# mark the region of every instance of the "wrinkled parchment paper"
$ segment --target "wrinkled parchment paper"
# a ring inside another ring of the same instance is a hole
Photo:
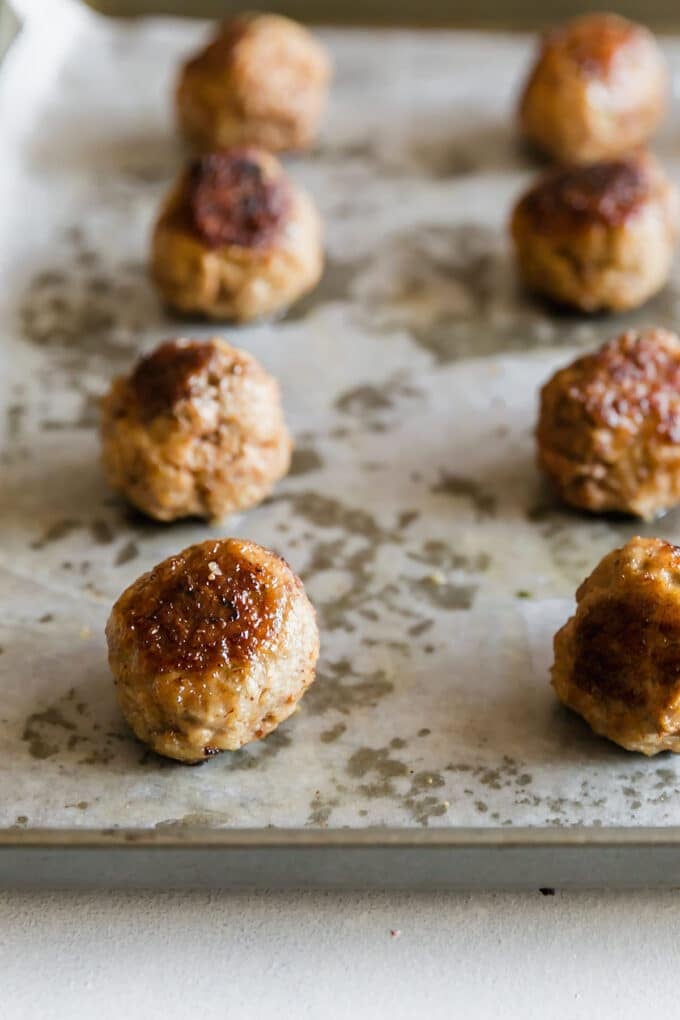
[[[0,743],[0,823],[21,827],[358,826],[668,825],[680,822],[679,768],[671,756],[645,760],[605,743],[555,703],[548,681],[552,635],[570,614],[574,589],[602,555],[637,531],[680,539],[679,513],[653,526],[578,517],[559,508],[534,472],[532,438],[537,388],[555,368],[632,322],[680,325],[679,277],[643,311],[619,320],[552,318],[516,290],[505,233],[509,204],[535,169],[513,139],[511,109],[529,50],[526,39],[475,34],[324,31],[337,66],[333,97],[322,140],[309,156],[287,160],[290,173],[313,193],[327,224],[328,270],[319,289],[280,321],[220,332],[258,357],[282,381],[286,412],[297,442],[293,471],[266,505],[218,526],[190,523],[162,527],[133,516],[105,486],[98,463],[97,401],[110,379],[163,337],[214,333],[202,323],[176,323],[161,309],[143,268],[154,210],[184,156],[173,130],[169,98],[176,63],[202,39],[205,27],[192,22],[109,23],[66,4],[62,20],[27,27],[0,74],[2,150],[1,333],[4,436],[0,480]],[[221,534],[243,535],[279,550],[302,575],[319,612],[323,649],[318,680],[293,718],[264,742],[193,768],[158,760],[131,738],[115,705],[102,632],[112,600],[143,570],[194,541]],[[657,148],[676,179],[680,168],[677,133],[668,127]],[[680,45],[670,41],[666,51],[680,69]]]

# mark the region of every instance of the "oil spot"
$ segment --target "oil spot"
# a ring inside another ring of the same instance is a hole
[[[139,554],[139,549],[137,545],[134,541],[128,541],[120,548],[115,557],[114,564],[116,566],[121,566],[135,559]]]
[[[354,282],[362,271],[366,260],[360,259],[348,261],[340,261],[327,257],[322,278],[314,290],[293,305],[286,313],[283,318],[282,322],[296,322],[306,319],[324,305],[350,301]]]
[[[95,543],[104,545],[109,544],[114,540],[114,534],[108,522],[102,519],[96,519],[91,522],[90,527],[90,532]]]
[[[54,615],[51,613],[45,613],[39,618],[38,622],[42,624],[48,623],[54,621]]]
[[[347,716],[353,710],[376,707],[380,701],[394,691],[394,684],[388,679],[384,670],[378,670],[365,674],[356,674],[348,658],[329,663],[320,673],[316,682],[307,693],[305,699],[305,707],[314,715],[323,715],[332,710]]]
[[[27,718],[22,735],[22,740],[28,743],[28,749],[31,756],[37,759],[44,760],[58,753],[62,746],[63,742],[58,740],[56,736],[62,737],[62,733],[58,733],[59,730],[74,734],[76,730],[76,725],[65,717],[60,708],[55,705],[40,712],[33,713]]]
[[[71,231],[65,237],[64,267],[57,270],[46,269],[37,273],[30,282],[20,302],[19,319],[22,337],[34,346],[50,349],[49,373],[59,372],[73,392],[82,392],[89,399],[85,381],[90,371],[110,373],[114,370],[127,367],[131,350],[135,349],[140,335],[152,325],[163,322],[158,304],[143,267],[123,261],[109,266],[98,264],[97,253],[88,246],[82,234]]]
[[[25,405],[19,404],[10,404],[7,408],[6,416],[7,420],[7,435],[9,442],[16,442],[20,437],[22,429],[22,421],[26,411]]]
[[[329,729],[324,731],[320,735],[320,740],[324,743],[328,744],[337,741],[345,732],[347,728],[345,723],[338,723]]]
[[[25,721],[21,736],[22,741],[27,744],[29,755],[38,760],[44,760],[59,755],[79,754],[78,764],[107,764],[115,757],[117,745],[128,740],[127,735],[116,729],[100,730],[99,724],[92,720],[88,706],[79,696],[75,689],[71,688],[68,692],[52,704],[41,710],[30,714]]]
[[[406,510],[400,512],[397,521],[397,526],[399,530],[406,529],[420,517],[420,510]]]
[[[394,408],[405,399],[421,399],[424,392],[407,379],[403,373],[397,373],[378,386],[374,384],[363,384],[345,391],[336,398],[335,407],[340,413],[363,419],[376,430],[386,429],[386,424],[378,422],[382,412],[386,412]]]
[[[432,486],[431,491],[434,493],[468,500],[475,510],[479,518],[491,517],[495,514],[497,502],[496,497],[487,491],[477,482],[471,479],[442,472],[438,483]]]
[[[292,737],[279,727],[255,745],[232,752],[225,753],[221,756],[229,771],[248,771],[260,767],[269,762],[292,743]]]
[[[421,635],[430,629],[431,629],[434,624],[434,620],[430,619],[424,619],[408,628],[408,634],[411,636],[416,637]]]
[[[277,494],[269,498],[269,503],[288,502],[295,513],[304,520],[317,527],[334,528],[370,539],[372,542],[389,540],[395,537],[393,533],[380,526],[374,517],[367,510],[349,506],[341,501],[310,490],[301,492]]]
[[[64,538],[82,526],[80,521],[72,519],[63,519],[55,522],[46,529],[42,536],[31,543],[31,548],[37,550],[41,549],[50,544],[58,541]]]
[[[446,570],[462,570],[477,573],[487,571],[491,563],[491,557],[485,552],[470,555],[462,554],[452,549],[448,543],[440,540],[427,540],[417,552],[409,553],[409,558],[417,562],[432,566],[436,566]]]
[[[389,408],[393,405],[386,393],[374,385],[362,385],[344,392],[336,399],[335,406],[340,412],[354,415]]]
[[[318,827],[323,828],[327,827],[334,807],[338,806],[339,802],[338,798],[327,798],[323,797],[320,791],[316,791],[315,795],[310,804],[309,814],[305,824],[310,827]]]
[[[473,585],[460,585],[448,582],[440,577],[432,575],[428,575],[416,580],[410,579],[409,584],[414,593],[425,598],[431,606],[448,611],[457,610],[469,610],[472,606],[477,588]]]
[[[323,467],[323,460],[317,451],[310,447],[296,447],[293,452],[289,474],[293,476],[298,476],[311,473]]]
[[[399,777],[408,776],[408,766],[399,760],[391,757],[387,748],[375,749],[365,747],[356,751],[349,759],[346,766],[349,776],[356,779],[370,779],[359,787],[360,792],[365,796],[373,798],[394,796],[396,792],[394,780]]]

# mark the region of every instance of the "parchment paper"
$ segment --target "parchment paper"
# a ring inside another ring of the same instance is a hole
[[[144,273],[149,231],[156,206],[184,157],[171,125],[170,92],[176,64],[203,36],[204,26],[185,22],[110,23],[67,5],[58,31],[28,26],[0,76],[2,220],[0,332],[5,435],[1,466],[0,821],[4,826],[263,826],[679,824],[679,768],[669,755],[646,761],[602,741],[556,703],[548,683],[552,635],[570,614],[574,589],[602,555],[637,531],[680,539],[680,514],[652,526],[581,517],[558,507],[535,473],[532,436],[537,388],[556,367],[632,323],[680,325],[678,278],[642,312],[617,320],[553,317],[517,292],[505,233],[509,205],[536,168],[514,143],[511,109],[530,48],[525,38],[447,33],[323,31],[336,63],[336,79],[323,139],[311,155],[287,160],[289,172],[313,193],[327,224],[328,271],[318,291],[277,322],[220,332],[256,355],[282,382],[287,415],[298,444],[293,471],[266,505],[216,527],[195,523],[161,526],[136,518],[105,486],[98,463],[97,400],[112,378],[163,337],[216,332],[198,322],[175,323],[162,309]],[[194,541],[218,534],[244,535],[279,550],[302,575],[319,612],[323,647],[319,678],[294,717],[266,741],[193,768],[162,762],[132,740],[115,705],[102,631],[113,599],[142,571]],[[657,148],[676,179],[680,168],[677,132],[668,127]],[[680,68],[680,44],[665,44],[674,68]]]

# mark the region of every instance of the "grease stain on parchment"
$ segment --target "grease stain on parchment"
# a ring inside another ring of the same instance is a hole
[[[395,747],[377,748],[363,747],[354,752],[347,762],[346,770],[349,777],[359,781],[356,791],[362,796],[372,799],[388,798],[394,800],[406,809],[416,824],[427,826],[431,818],[444,815],[449,809],[449,802],[436,796],[433,791],[445,786],[445,780],[439,772],[432,770],[415,770],[392,753]]]
[[[25,720],[21,733],[21,741],[26,744],[29,755],[36,760],[45,760],[57,756],[79,754],[78,764],[108,764],[115,758],[119,744],[128,740],[128,734],[121,727],[104,730],[95,719],[87,701],[72,687],[60,698],[51,704],[30,714]]]
[[[348,659],[342,659],[322,664],[316,681],[305,695],[304,709],[314,715],[322,716],[333,710],[346,716],[356,709],[374,708],[394,690],[394,685],[383,668],[360,674]],[[334,727],[329,733],[333,734],[332,739],[337,739],[343,731]],[[326,741],[332,738],[327,736]]]
[[[289,473],[293,477],[310,474],[321,469],[324,465],[323,459],[318,451],[312,447],[308,446],[306,447],[295,447],[292,455]]]

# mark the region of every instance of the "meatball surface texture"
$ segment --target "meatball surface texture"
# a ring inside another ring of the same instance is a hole
[[[583,717],[595,731],[629,750],[651,755],[667,750],[680,752],[680,548],[664,541],[637,537],[607,555],[577,590],[577,612],[555,636],[552,682],[559,700]]]
[[[102,460],[109,483],[141,511],[157,520],[168,521],[190,516],[218,519],[232,512],[254,506],[268,494],[290,466],[292,444],[283,416],[278,384],[252,356],[215,337],[208,341],[181,339],[167,341],[140,360],[131,375],[117,378],[102,404]]]
[[[177,85],[176,102],[180,129],[191,144],[202,150],[217,150],[235,145],[254,144],[273,152],[306,149],[314,141],[326,101],[331,68],[325,49],[308,30],[290,19],[276,15],[245,14],[223,23],[213,40],[182,67]]]
[[[588,162],[617,157],[647,143],[665,112],[669,78],[664,59],[651,33],[643,27],[613,14],[598,13],[578,17],[546,34],[521,98],[519,123],[526,139],[545,154],[558,162]]]
[[[632,309],[644,303],[667,283],[678,233],[679,213],[678,191],[650,155],[641,154],[606,162],[549,169],[517,202],[510,222],[519,274],[527,289],[552,301],[588,313]]]
[[[627,332],[602,346],[596,353],[583,356],[557,373],[542,387],[537,432],[538,462],[565,501],[572,506],[596,512],[623,512],[650,520],[680,502],[680,338],[663,328]]]
[[[110,664],[116,683],[117,698],[128,723],[137,737],[159,754],[185,762],[197,762],[224,750],[234,750],[266,736],[293,713],[300,698],[313,681],[320,643],[315,614],[300,580],[282,558],[252,542],[232,538],[203,542],[167,559],[126,588],[113,607],[106,628]]]
[[[323,270],[321,221],[309,197],[293,185],[275,158],[258,149],[240,148],[198,157],[189,163],[164,202],[153,232],[150,271],[162,299],[178,312],[231,321],[247,321],[281,311],[315,286]]]

